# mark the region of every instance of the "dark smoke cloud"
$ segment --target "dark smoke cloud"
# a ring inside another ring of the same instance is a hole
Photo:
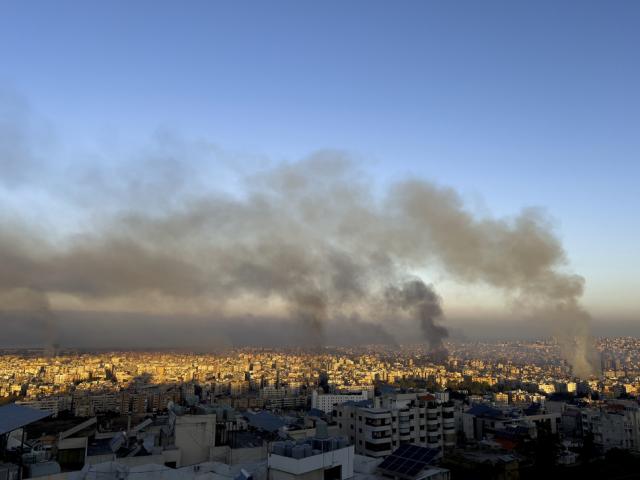
[[[14,289],[0,290],[0,327],[2,327],[2,336],[6,338],[20,338],[25,340],[27,345],[34,345],[45,346],[50,354],[54,351],[59,342],[56,316],[52,310],[47,295],[40,291],[27,288],[16,288]]]
[[[425,339],[431,351],[446,354],[445,348],[443,342],[449,335],[446,328],[435,323],[440,320],[443,314],[441,306],[441,299],[434,290],[432,286],[428,286],[421,279],[415,279],[404,282],[400,287],[396,286],[389,287],[385,294],[387,300],[391,306],[398,307],[410,313],[413,318],[419,322],[422,331]]]
[[[290,316],[306,329],[310,345],[326,342],[327,326],[335,318],[361,318],[364,324],[377,320],[376,330],[386,325],[376,310],[381,301],[389,301],[417,320],[431,349],[439,350],[448,332],[437,322],[443,316],[438,295],[418,278],[403,284],[404,279],[430,268],[441,269],[458,282],[486,284],[504,291],[512,305],[516,303],[531,313],[532,322],[544,319],[554,324],[577,374],[585,377],[593,371],[590,356],[589,317],[579,304],[584,282],[581,277],[565,272],[566,254],[543,212],[528,208],[513,218],[501,219],[473,216],[455,191],[419,179],[395,183],[380,196],[369,180],[341,151],[322,151],[302,160],[256,171],[240,180],[232,193],[209,188],[188,161],[173,154],[155,163],[151,160],[130,168],[128,181],[95,168],[90,175],[81,168],[73,170],[73,178],[85,180],[82,188],[67,184],[65,200],[85,216],[73,232],[51,232],[41,223],[17,224],[15,215],[0,217],[0,299],[9,298],[10,292],[29,291],[60,302],[75,302],[85,309],[134,306],[138,311],[173,313],[186,309],[219,317],[250,314],[256,317]],[[10,122],[0,122],[0,140],[11,137]],[[28,155],[28,148],[2,150],[16,156]],[[33,305],[20,308],[42,311],[43,302],[34,299]],[[1,300],[0,311],[7,311],[8,300]],[[175,190],[168,179],[175,172]],[[110,208],[98,208],[96,199]],[[219,151],[211,151],[214,164]]]

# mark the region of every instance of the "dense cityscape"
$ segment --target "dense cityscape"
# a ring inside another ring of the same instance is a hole
[[[296,404],[304,406],[308,395],[323,379],[336,390],[370,388],[379,383],[425,382],[432,389],[474,390],[476,394],[492,396],[492,400],[506,403],[543,402],[546,394],[567,393],[606,399],[637,395],[640,384],[640,338],[600,338],[597,346],[601,361],[601,375],[586,379],[572,377],[570,366],[562,361],[558,346],[553,341],[472,343],[448,343],[449,356],[440,363],[430,356],[423,346],[390,346],[380,345],[345,348],[321,348],[311,354],[302,350],[249,348],[226,351],[219,354],[203,354],[163,351],[104,352],[94,353],[77,351],[45,352],[41,350],[3,351],[0,357],[0,397],[15,397],[22,403],[36,406],[49,405],[52,413],[73,409],[74,415],[85,416],[105,410],[120,411],[122,407],[115,394],[145,392],[152,385],[163,385],[168,389],[189,384],[197,387],[202,399],[211,402],[231,402],[234,407],[269,407],[275,389],[286,398],[303,398]],[[163,409],[167,405],[147,398],[141,413]],[[96,411],[94,403],[101,405]]]
[[[291,449],[313,443],[318,435],[341,440],[332,449],[354,449],[350,475],[364,478],[376,468],[383,474],[388,467],[381,463],[409,444],[432,454],[414,478],[441,480],[452,478],[534,478],[542,469],[562,475],[585,467],[618,478],[613,463],[634,464],[634,454],[640,452],[640,339],[627,337],[597,339],[601,370],[591,378],[575,378],[555,340],[475,342],[446,342],[448,356],[432,355],[424,345],[377,345],[304,349],[238,348],[211,354],[174,351],[104,351],[5,349],[0,356],[0,402],[42,412],[44,417],[22,428],[31,453],[24,455],[22,467],[33,476],[53,463],[59,479],[107,460],[124,462],[133,474],[135,466],[151,460],[181,471],[199,463],[214,472],[218,471],[205,462],[215,462],[257,473],[262,466],[291,473],[291,466],[278,466],[277,455],[303,459],[314,456],[314,451],[292,454]]]

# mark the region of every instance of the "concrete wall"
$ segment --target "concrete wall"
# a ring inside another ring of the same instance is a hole
[[[181,451],[181,462],[184,466],[208,461],[212,455],[215,442],[216,414],[210,414],[208,415],[186,415],[176,417],[175,432],[175,444]]]
[[[258,447],[236,448],[233,449],[228,446],[220,446],[212,448],[210,461],[216,461],[228,464],[229,465],[236,465],[246,463],[251,463],[267,459],[268,453],[267,444]]]

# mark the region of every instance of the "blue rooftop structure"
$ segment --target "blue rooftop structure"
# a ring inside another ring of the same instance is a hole
[[[245,416],[250,426],[270,432],[277,432],[282,427],[286,425],[286,422],[281,418],[267,411],[262,411],[257,413],[247,412]]]
[[[3,435],[27,425],[47,417],[51,415],[51,413],[11,403],[0,407],[0,435]]]
[[[308,412],[307,414],[310,416],[319,417],[326,417],[326,413],[322,410],[315,408],[311,408]]]

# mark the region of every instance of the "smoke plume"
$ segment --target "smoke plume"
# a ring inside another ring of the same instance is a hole
[[[448,337],[448,333],[447,329],[436,323],[443,315],[440,298],[431,286],[426,285],[421,279],[413,279],[406,282],[399,287],[395,286],[389,287],[386,292],[386,297],[389,304],[409,312],[412,317],[419,322],[424,338],[428,345],[430,351],[440,356],[446,356],[446,350],[442,340]]]
[[[55,229],[58,212],[53,207],[46,218],[23,217],[8,208],[0,209],[0,311],[9,309],[10,292],[40,292],[32,298],[24,297],[19,308],[45,313],[50,301],[56,308],[229,316],[291,317],[307,328],[311,344],[322,344],[328,320],[341,318],[380,319],[374,307],[382,299],[414,317],[431,349],[440,350],[448,331],[437,322],[442,318],[439,296],[419,279],[402,283],[408,277],[435,267],[459,283],[488,285],[504,292],[509,304],[522,305],[535,321],[547,321],[554,324],[576,374],[586,376],[593,372],[589,334],[589,317],[579,304],[585,280],[566,271],[566,254],[543,212],[529,208],[510,218],[479,217],[468,211],[456,191],[422,180],[399,181],[380,190],[343,152],[321,151],[301,161],[256,169],[249,175],[240,175],[232,189],[220,190],[215,183],[215,167],[220,164],[220,150],[174,144],[158,148],[172,153],[102,170],[79,165],[66,169],[50,183],[65,186],[54,191],[20,171],[20,152],[29,152],[26,164],[39,155],[13,130],[0,132],[3,154],[12,156],[0,163],[11,168],[11,189],[44,190],[76,218],[72,227]],[[175,151],[184,148],[186,154],[205,159],[214,173],[206,175]],[[25,178],[33,179],[22,185],[15,183]],[[18,137],[20,145],[7,145]],[[201,179],[213,178],[211,185]],[[3,121],[0,130],[11,124]]]

